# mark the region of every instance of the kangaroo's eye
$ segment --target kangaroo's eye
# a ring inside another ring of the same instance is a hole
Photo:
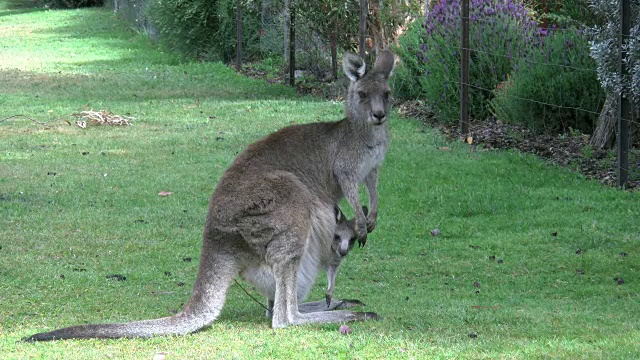
[[[334,240],[340,240],[340,236],[338,235],[334,235]]]
[[[361,91],[359,91],[358,94],[361,100],[363,100],[367,98],[367,94],[365,92]]]

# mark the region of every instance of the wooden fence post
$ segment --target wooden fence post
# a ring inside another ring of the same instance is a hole
[[[464,140],[470,143],[468,139],[469,131],[469,114],[468,110],[469,92],[469,0],[462,0],[461,3],[461,20],[462,24],[461,45],[461,65],[460,110],[460,117],[461,133]]]

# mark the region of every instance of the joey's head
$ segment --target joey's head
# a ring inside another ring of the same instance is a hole
[[[343,61],[343,69],[350,82],[347,93],[346,110],[347,116],[350,120],[375,126],[383,125],[387,121],[390,108],[390,88],[388,82],[389,77],[393,69],[395,60],[393,55],[389,50],[380,52],[372,69],[367,72],[364,60],[358,56],[348,52],[344,54]]]
[[[334,239],[332,245],[332,249],[335,253],[335,254],[341,258],[346,256],[353,247],[357,238],[355,230],[355,218],[348,221],[337,205],[335,206],[336,226],[334,234]],[[363,210],[366,216],[368,212],[367,207],[363,205]]]

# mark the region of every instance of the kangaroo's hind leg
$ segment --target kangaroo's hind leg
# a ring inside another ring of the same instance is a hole
[[[272,264],[276,284],[272,323],[272,327],[276,328],[280,328],[292,325],[298,325],[310,323],[337,323],[357,320],[378,319],[377,314],[364,312],[354,312],[342,310],[338,311],[321,311],[305,313],[301,312],[298,307],[297,292],[297,281],[298,271],[300,264],[301,254],[293,254],[289,252],[286,256],[271,263]],[[295,239],[305,235],[310,237],[310,230],[305,233],[293,232],[280,234],[279,238],[273,240],[271,244],[289,244],[296,241]],[[309,310],[314,311],[318,305],[312,306],[303,306],[302,310]],[[281,251],[276,251],[279,255],[283,255]],[[326,308],[326,301],[324,305]]]

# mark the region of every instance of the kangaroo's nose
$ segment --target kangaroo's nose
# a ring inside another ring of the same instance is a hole
[[[385,116],[385,113],[383,112],[374,112],[373,115],[376,120],[380,123],[384,120]]]

